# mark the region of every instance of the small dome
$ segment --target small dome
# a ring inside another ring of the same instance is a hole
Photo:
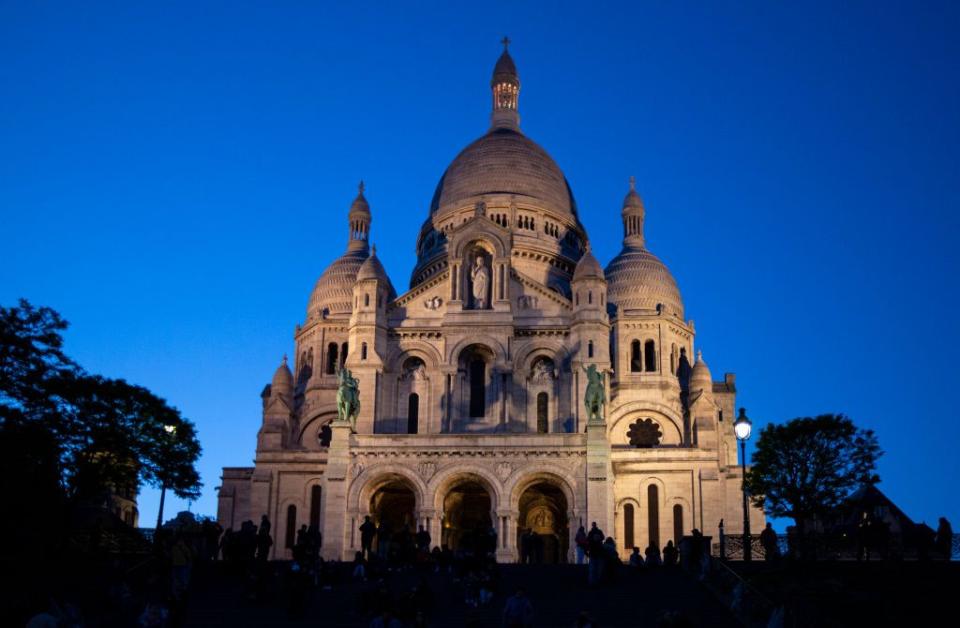
[[[471,198],[487,194],[510,194],[534,201],[544,208],[576,217],[576,205],[567,181],[557,164],[543,148],[517,131],[506,128],[498,128],[486,134],[469,145],[452,161],[438,184],[431,205],[431,214],[451,206],[457,206]]]
[[[372,253],[362,264],[357,272],[356,279],[358,281],[374,279],[378,281],[387,288],[389,297],[392,301],[396,296],[396,293],[389,278],[382,264],[376,255],[376,249],[374,246]]]
[[[639,194],[636,192],[635,185],[635,181],[634,177],[630,177],[630,189],[624,199],[623,206],[623,210],[625,211],[629,209],[637,209],[644,210],[644,206],[643,201]]]
[[[358,248],[347,252],[332,263],[323,273],[317,281],[310,296],[307,315],[308,319],[315,316],[324,318],[324,310],[328,314],[348,314],[352,313],[353,289],[359,269],[369,254],[366,248]]]
[[[358,186],[358,194],[352,203],[349,214],[364,213],[370,214],[370,207],[364,195],[365,185],[361,180]]]
[[[509,53],[505,48],[503,52],[497,61],[494,70],[492,80],[495,83],[504,80],[509,80],[518,81],[519,79],[515,63]]]
[[[271,383],[271,390],[273,394],[281,393],[282,394],[288,394],[293,388],[293,376],[287,364],[287,359],[285,355],[281,364],[276,370]]]
[[[602,267],[592,253],[588,248],[577,264],[572,279],[573,282],[590,279],[598,279],[603,280],[605,279]]]
[[[703,390],[708,392],[712,392],[712,377],[709,369],[702,356],[702,351],[697,351],[697,360],[691,372],[690,385],[690,390]]]
[[[666,312],[682,319],[684,314],[683,304],[678,286],[671,273],[660,259],[643,247],[626,246],[606,267],[605,273],[608,284],[608,301],[622,310],[637,309],[655,310],[659,303],[666,307]]]

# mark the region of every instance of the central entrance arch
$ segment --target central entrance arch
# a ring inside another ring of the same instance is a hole
[[[490,494],[480,482],[473,480],[465,480],[454,485],[443,499],[443,525],[441,542],[452,550],[465,552],[469,554],[485,554],[496,550],[496,539],[491,520],[492,503]]]
[[[372,495],[370,501],[370,511],[374,523],[377,527],[377,550],[382,558],[388,558],[391,546],[400,547],[393,543],[395,540],[411,536],[415,530],[415,520],[416,497],[412,487],[405,480],[395,479],[389,481],[378,488]]]
[[[567,562],[569,539],[568,504],[564,492],[554,484],[544,481],[540,481],[528,486],[520,496],[517,546],[520,550],[521,562],[556,564]]]

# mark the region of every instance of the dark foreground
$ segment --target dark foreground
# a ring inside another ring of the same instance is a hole
[[[465,604],[464,583],[456,581],[448,574],[428,573],[425,578],[434,599],[427,626],[501,626],[505,600],[520,586],[524,587],[533,606],[535,626],[574,626],[579,614],[586,611],[598,626],[606,628],[618,626],[738,626],[736,619],[708,590],[678,569],[633,574],[625,569],[617,579],[594,589],[588,588],[586,567],[505,565],[500,567],[500,581],[495,598],[486,606],[474,610]],[[207,565],[195,576],[186,613],[186,625],[199,627],[290,626],[365,627],[369,625],[371,610],[365,603],[376,584],[348,581],[330,590],[310,590],[302,618],[291,617],[284,581],[280,574],[287,568],[285,563],[275,563],[278,574],[257,601],[245,594],[242,580],[223,571],[223,565]],[[421,577],[416,571],[390,572],[386,583],[394,599],[401,599],[417,586]],[[679,617],[665,617],[668,613],[678,613]]]

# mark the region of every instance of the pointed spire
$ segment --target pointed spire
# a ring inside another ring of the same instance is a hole
[[[497,129],[504,128],[519,131],[519,124],[518,103],[520,86],[520,82],[516,66],[508,50],[510,39],[504,36],[502,42],[504,49],[495,66],[491,83],[493,102],[493,110],[491,118],[491,129]]]

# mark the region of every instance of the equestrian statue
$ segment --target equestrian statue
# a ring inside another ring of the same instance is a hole
[[[587,375],[587,383],[584,400],[588,418],[588,422],[602,422],[604,418],[605,392],[605,376],[603,372],[599,371],[595,365],[591,364],[587,368],[581,367]]]
[[[345,368],[340,368],[337,372],[337,378],[338,386],[336,400],[338,417],[338,421],[349,422],[352,431],[356,433],[356,422],[360,410],[359,383],[357,379],[353,377],[351,371]]]

